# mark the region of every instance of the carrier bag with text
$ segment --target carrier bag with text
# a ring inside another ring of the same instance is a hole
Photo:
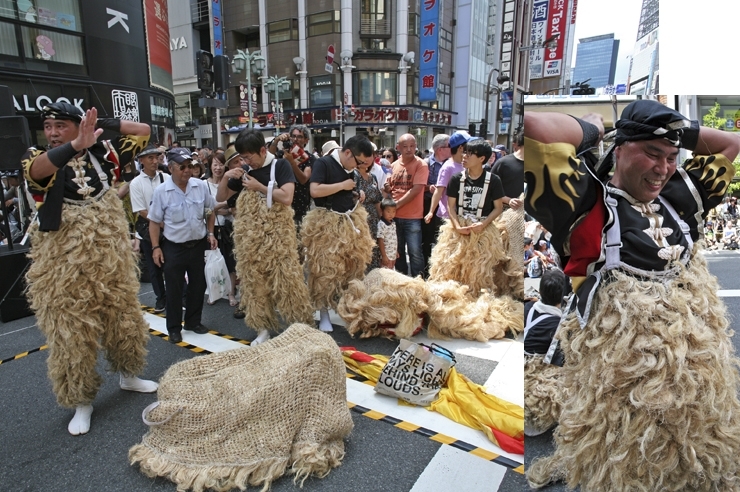
[[[451,369],[455,364],[455,358],[452,352],[436,344],[430,346],[402,339],[382,371],[375,387],[375,392],[396,397],[413,404],[427,406],[436,399],[441,388],[446,382]]]

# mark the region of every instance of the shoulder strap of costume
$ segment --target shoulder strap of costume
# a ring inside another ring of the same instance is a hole
[[[693,248],[693,241],[691,237],[689,225],[681,218],[675,209],[668,200],[659,195],[659,199],[664,207],[671,215],[674,219],[679,225],[689,246],[688,249],[690,252]]]
[[[93,165],[94,168],[98,175],[105,192],[109,189],[109,185],[107,176],[102,169],[98,160],[93,153],[88,150],[87,154],[88,154],[90,161]]]
[[[482,212],[485,199],[489,186],[491,178],[491,171],[485,173],[484,185],[481,196],[478,203],[478,208],[476,214],[476,216],[479,220],[482,216]]]
[[[272,204],[272,200],[273,192],[275,185],[275,172],[277,157],[275,157],[271,163],[270,176],[270,180],[267,187],[267,208],[271,210]]]
[[[464,212],[463,206],[464,196],[464,189],[466,177],[466,169],[461,172],[460,184],[459,182],[458,202],[457,204],[458,216],[461,217]]]

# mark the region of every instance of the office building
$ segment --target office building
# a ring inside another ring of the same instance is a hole
[[[576,60],[571,87],[576,84],[585,82],[590,86],[596,88],[602,88],[609,85],[613,85],[615,75],[619,45],[619,40],[614,40],[614,33],[580,39],[576,53]]]

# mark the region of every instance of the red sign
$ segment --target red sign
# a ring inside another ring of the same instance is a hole
[[[563,51],[566,35],[566,17],[568,3],[567,0],[550,0],[549,17],[548,22],[547,39],[557,36],[553,41],[557,46],[553,49],[546,49],[545,60],[562,60],[563,56]]]
[[[327,49],[327,55],[326,59],[328,64],[332,64],[334,59],[335,54],[335,50],[334,45],[329,45]]]
[[[150,72],[150,82],[152,86],[172,92],[172,69],[170,51],[170,40],[167,5],[167,0],[144,0],[145,24],[148,57]]]

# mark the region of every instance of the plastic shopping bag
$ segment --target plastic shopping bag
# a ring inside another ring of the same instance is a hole
[[[220,249],[206,251],[205,275],[207,284],[208,302],[212,303],[221,298],[227,298],[231,290],[231,283],[225,260]]]
[[[437,398],[441,388],[446,382],[451,369],[455,364],[455,358],[453,353],[441,346],[434,344],[430,346],[402,339],[382,371],[375,386],[376,392],[390,396],[394,396],[410,403],[423,406],[427,406]]]

